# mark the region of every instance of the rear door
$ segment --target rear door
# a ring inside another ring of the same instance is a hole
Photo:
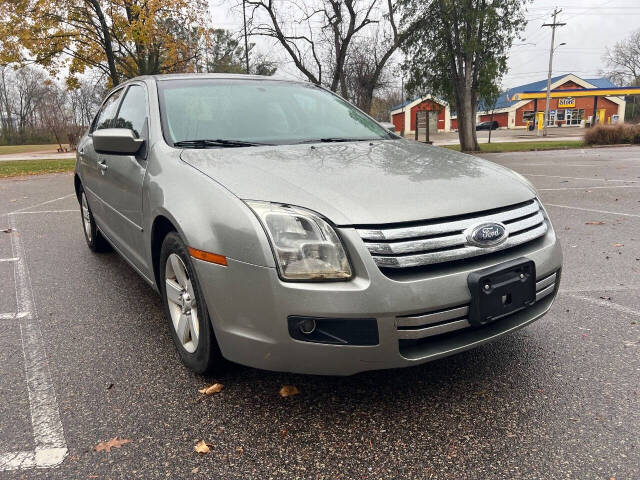
[[[104,189],[105,175],[104,165],[102,162],[102,155],[97,153],[93,147],[92,134],[95,130],[109,128],[117,113],[124,89],[119,89],[110,94],[103,103],[91,126],[88,137],[78,148],[78,157],[80,164],[80,174],[84,189],[93,215],[100,227],[103,228],[105,221],[105,212],[102,201],[100,197],[100,192]]]
[[[111,123],[112,128],[127,128],[132,130],[136,138],[142,138],[146,140],[136,155],[116,154],[100,154],[104,167],[104,184],[100,194],[105,210],[105,233],[125,256],[145,273],[150,273],[146,260],[145,262],[142,222],[143,195],[142,190],[147,165],[148,133],[148,106],[146,86],[136,83],[128,86],[117,113]]]

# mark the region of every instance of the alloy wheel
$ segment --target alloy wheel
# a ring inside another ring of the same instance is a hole
[[[168,305],[173,327],[182,346],[187,352],[192,353],[197,349],[199,336],[199,325],[198,312],[193,285],[183,261],[177,254],[173,253],[168,256],[165,271],[165,288]]]
[[[83,222],[83,227],[88,241],[91,243],[92,239],[91,218],[85,193],[82,191],[81,198],[81,210]]]

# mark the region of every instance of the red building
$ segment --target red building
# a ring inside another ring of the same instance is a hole
[[[536,112],[545,112],[545,99],[516,101],[511,99],[517,93],[539,91],[546,91],[547,79],[510,89],[500,96],[494,110],[494,120],[498,122],[500,128],[526,128],[528,122],[533,122]],[[437,122],[430,125],[430,131],[448,131],[457,129],[457,118],[446,103],[429,97],[425,97],[394,107],[391,112],[391,119],[397,131],[409,135],[415,132],[415,111],[423,109],[434,111],[434,118],[437,114]],[[566,97],[550,100],[549,126],[583,126],[593,116],[594,97],[571,97],[569,92]],[[605,78],[591,79],[583,79],[571,73],[552,78],[551,90],[574,90],[594,88],[615,88],[613,84]],[[617,118],[624,119],[626,103],[624,97],[608,96],[598,98],[597,110],[605,109],[604,123],[608,123]],[[477,122],[490,120],[491,116],[490,108],[479,105]]]
[[[450,127],[450,109],[447,103],[428,95],[428,96],[404,103],[395,107],[391,111],[391,121],[394,125],[397,132],[401,132],[406,135],[413,134],[415,130],[416,112],[422,110],[426,110],[430,112],[429,116],[430,132],[441,131],[449,131]]]

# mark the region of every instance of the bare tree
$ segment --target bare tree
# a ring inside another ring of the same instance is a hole
[[[612,49],[607,48],[604,56],[604,60],[608,68],[606,75],[616,84],[622,86],[640,86],[640,30],[638,30],[624,40],[616,43]],[[628,99],[628,104],[626,112],[626,120],[633,119],[640,117],[640,103],[637,96],[632,96]]]
[[[253,25],[252,33],[276,39],[301,73],[310,81],[316,84],[325,84],[333,91],[340,89],[342,95],[347,97],[347,89],[344,68],[350,45],[355,36],[364,28],[375,21],[371,19],[372,10],[378,0],[369,0],[365,3],[357,0],[320,0],[316,2],[306,2],[302,0],[279,1],[275,0],[247,0],[246,4],[251,8],[251,17]],[[266,15],[266,20],[261,22],[259,18],[260,13]],[[328,71],[328,80],[322,77]]]
[[[59,151],[65,150],[63,144],[67,143],[70,125],[72,124],[72,115],[69,102],[68,103],[69,92],[50,80],[45,84],[46,95],[40,104],[39,113],[43,124],[54,137],[58,146]]]
[[[34,130],[37,126],[37,118],[38,106],[46,94],[45,81],[47,77],[42,70],[31,67],[24,67],[15,71],[10,67],[3,70],[2,75],[2,94],[8,130],[4,132],[6,138],[12,142],[22,143],[26,136],[27,130]]]
[[[606,75],[615,83],[622,86],[635,85],[640,85],[640,30],[638,30],[627,38],[617,43],[611,49],[607,48],[604,56],[604,60],[608,68]]]
[[[385,84],[385,70],[392,55],[417,27],[417,22],[410,23],[401,31],[397,26],[396,19],[398,6],[394,0],[317,0],[313,2],[298,0],[247,0],[247,4],[252,8],[252,33],[275,39],[300,72],[311,82],[324,85],[346,98],[353,100],[365,111],[370,111],[374,91]]]
[[[89,125],[105,93],[105,75],[89,76],[73,82],[70,86],[61,83],[52,78],[43,70],[33,66],[16,69],[10,66],[0,70],[0,141],[9,144],[20,144],[34,142],[48,142],[55,140],[61,150],[67,142],[72,144]]]

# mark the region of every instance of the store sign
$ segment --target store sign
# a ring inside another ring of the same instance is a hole
[[[571,97],[567,97],[563,98],[560,98],[558,103],[558,107],[561,108],[573,108],[576,106],[576,102],[575,98]]]

